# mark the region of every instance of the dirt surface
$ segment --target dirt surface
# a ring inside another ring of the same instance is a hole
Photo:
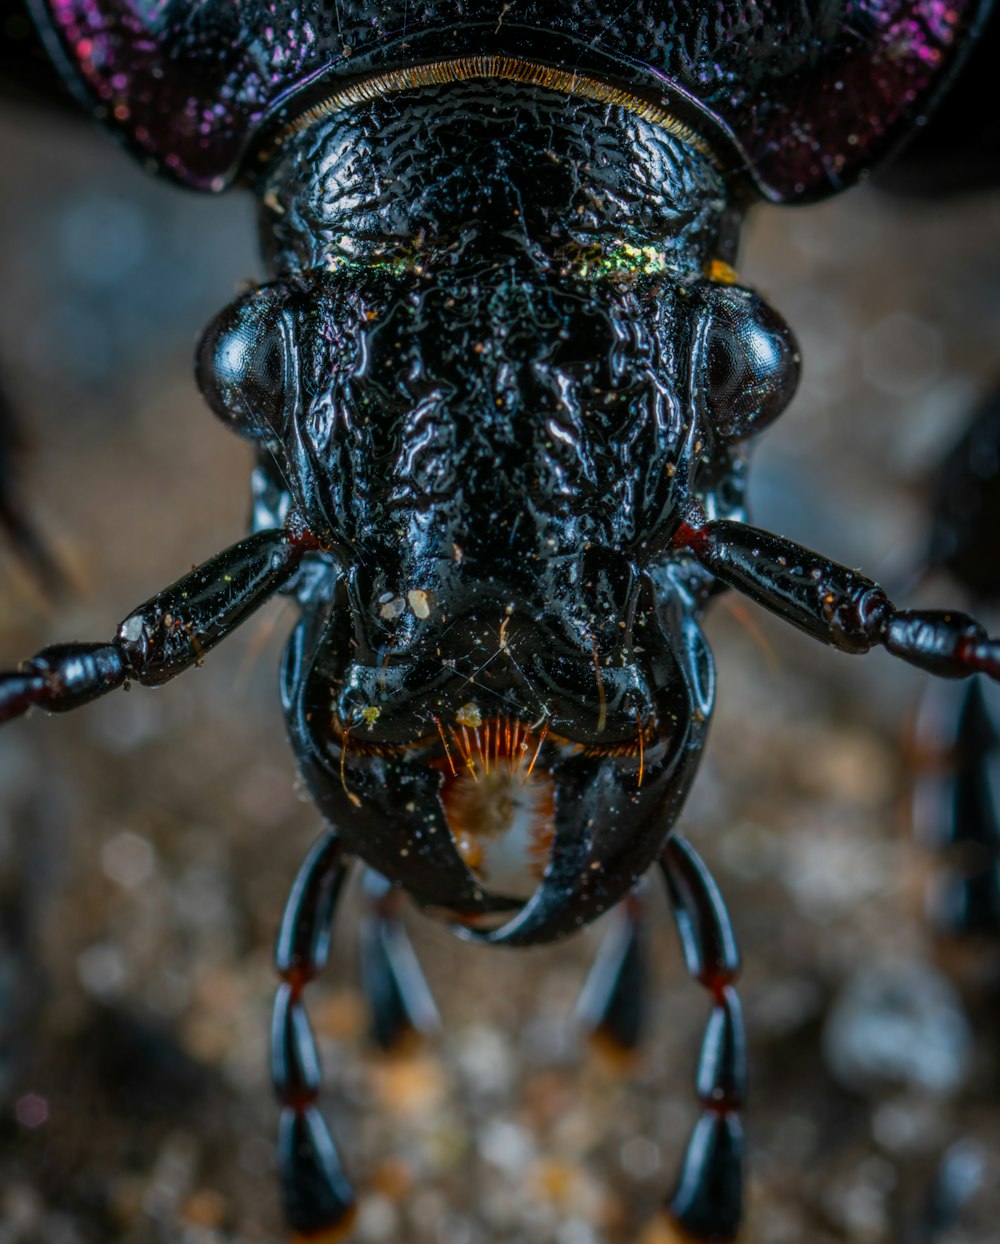
[[[266,1069],[273,939],[289,882],[320,825],[299,791],[279,712],[275,668],[293,611],[277,603],[183,679],[160,691],[118,694],[66,718],[31,717],[0,735],[0,1244],[269,1244],[282,1238],[272,1165],[275,1116]],[[821,649],[747,605],[721,605],[708,626],[719,665],[719,714],[683,828],[712,866],[729,900],[746,959],[742,985],[752,1057],[748,1242],[763,1244],[992,1244],[1000,1214],[1000,1131],[995,950],[937,945],[922,920],[923,887],[935,864],[907,835],[908,766],[901,744],[924,680],[886,657],[848,658]],[[200,328],[258,268],[248,200],[200,200],[151,181],[89,127],[22,111],[0,120],[0,367],[27,434],[22,487],[69,576],[72,590],[53,608],[1,550],[0,651],[5,665],[56,639],[105,638],[133,606],[242,533],[249,455],[202,406],[191,377],[190,354]],[[360,1244],[632,1244],[669,1186],[696,1110],[692,1078],[707,1000],[685,977],[659,889],[649,887],[653,973],[648,1044],[625,1076],[589,1053],[572,1013],[602,928],[543,952],[472,950],[415,913],[410,928],[445,1023],[425,1051],[391,1062],[369,1051],[352,928],[359,896],[347,897],[330,970],[309,996],[325,1067],[324,1103],[363,1199],[356,1237]],[[749,231],[742,274],[782,311],[799,333],[806,365],[800,397],[760,447],[754,494],[756,520],[878,577],[903,599],[943,605],[956,595],[943,581],[910,594],[924,533],[922,479],[1000,370],[1000,197],[916,207],[860,190],[822,208],[762,212]]]

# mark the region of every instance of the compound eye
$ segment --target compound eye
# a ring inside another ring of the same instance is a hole
[[[699,394],[711,426],[723,439],[741,440],[756,434],[781,414],[791,400],[799,381],[800,359],[794,337],[786,322],[751,291],[732,287],[711,287],[709,306],[698,335],[694,361],[694,391]]]
[[[294,397],[295,379],[294,322],[283,297],[279,298],[274,291],[258,291],[221,312],[203,334],[196,356],[196,376],[199,387],[214,412],[240,435],[255,441],[281,440],[290,397]]]

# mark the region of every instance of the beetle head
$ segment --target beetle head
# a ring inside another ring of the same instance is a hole
[[[800,359],[786,323],[749,289],[658,267],[664,256],[617,241],[614,246],[541,260],[516,239],[507,254],[494,240],[454,265],[449,254],[417,263],[412,256],[277,281],[244,297],[217,317],[203,336],[197,359],[198,382],[213,409],[234,431],[264,447],[306,521],[349,565],[370,561],[381,569],[385,588],[421,589],[430,564],[459,566],[468,558],[488,564],[505,555],[534,583],[540,563],[593,547],[618,548],[633,564],[647,564],[663,551],[691,499],[711,491],[749,440],[782,412],[796,388]]]
[[[740,442],[781,411],[793,388],[797,361],[788,329],[754,294],[709,281],[605,284],[562,272],[493,242],[487,256],[432,271],[402,262],[378,274],[354,272],[282,281],[239,302],[208,329],[198,375],[215,411],[272,451],[299,511],[343,566],[334,614],[314,608],[290,648],[284,690],[292,731],[315,796],[350,848],[429,905],[447,909],[480,935],[503,941],[539,940],[569,931],[617,901],[656,856],[693,776],[712,702],[711,659],[695,620],[711,589],[703,573],[668,548],[691,503],[738,511],[740,496],[719,501]],[[496,930],[477,927],[488,913],[515,908],[518,914]]]

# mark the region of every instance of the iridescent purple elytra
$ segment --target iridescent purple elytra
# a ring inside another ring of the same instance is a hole
[[[697,124],[736,176],[744,176],[763,197],[781,203],[819,198],[854,182],[913,126],[949,78],[967,40],[989,6],[982,0],[859,0],[813,5],[781,0],[721,4],[700,0],[661,0],[612,6],[607,0],[337,0],[29,0],[55,57],[79,92],[149,165],[196,189],[219,191],[235,179],[260,133],[311,98],[362,75],[444,58],[491,54],[521,57],[613,81]]]

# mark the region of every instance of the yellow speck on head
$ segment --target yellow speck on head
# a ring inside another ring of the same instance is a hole
[[[709,280],[725,285],[732,285],[738,282],[738,274],[732,266],[722,260],[714,259],[706,266],[705,274]]]
[[[369,731],[373,729],[380,716],[382,711],[379,707],[370,706],[365,708],[361,712],[361,717],[366,726]]]

